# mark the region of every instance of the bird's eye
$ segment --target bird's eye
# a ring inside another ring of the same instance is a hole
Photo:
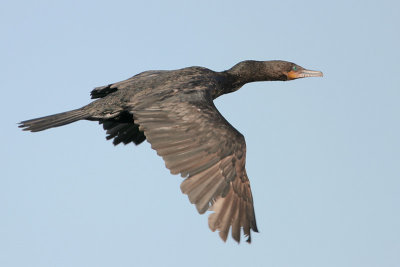
[[[295,67],[294,65],[292,68],[293,71],[296,71],[297,69],[296,65]]]

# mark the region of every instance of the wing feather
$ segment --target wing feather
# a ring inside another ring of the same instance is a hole
[[[210,215],[208,220],[209,226],[212,231],[218,230],[221,238],[225,241],[231,228],[233,239],[240,243],[241,228],[248,238],[247,242],[251,242],[251,230],[257,232],[251,190],[245,169],[245,159],[246,147],[244,137],[222,117],[214,105],[211,98],[206,91],[199,90],[193,93],[185,92],[191,97],[191,101],[184,101],[179,94],[167,97],[163,96],[162,101],[156,101],[156,96],[152,96],[151,102],[144,94],[143,99],[138,98],[131,104],[131,109],[135,122],[139,124],[147,139],[151,145],[164,160],[167,168],[174,174],[179,174],[186,179],[181,183],[181,191],[188,196],[191,203],[195,204],[199,213],[203,213],[208,210],[213,211]]]

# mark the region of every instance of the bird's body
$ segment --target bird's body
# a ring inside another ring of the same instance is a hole
[[[81,119],[99,121],[107,132],[107,139],[114,139],[113,144],[133,142],[137,145],[147,139],[159,155],[163,157],[167,167],[174,174],[179,174],[186,179],[181,184],[182,192],[188,195],[191,202],[195,204],[200,213],[210,210],[214,211],[209,218],[209,226],[213,231],[218,230],[222,239],[226,240],[230,228],[234,239],[239,242],[241,229],[248,238],[247,242],[251,241],[250,230],[257,231],[251,191],[245,168],[246,147],[244,137],[224,119],[213,104],[213,100],[221,95],[236,91],[246,83],[255,81],[284,80],[323,75],[319,72],[309,71],[293,63],[282,61],[245,61],[224,72],[217,72],[201,67],[192,67],[169,71],[145,71],[126,80],[105,86],[95,88],[91,93],[92,99],[98,99],[79,109],[22,122],[20,127],[34,132],[67,124]]]

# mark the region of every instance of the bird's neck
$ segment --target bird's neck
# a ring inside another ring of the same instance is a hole
[[[236,91],[240,88],[247,83],[259,81],[268,81],[287,80],[287,76],[286,76],[280,71],[273,67],[276,65],[276,61],[260,61],[246,60],[248,61],[243,61],[237,64],[230,69],[219,73],[222,79],[220,79],[221,83],[219,84],[218,89],[214,92],[213,97],[215,99],[221,95],[230,93]]]
[[[266,81],[287,80],[286,76],[280,71],[274,68],[275,61],[260,61],[246,60],[248,61],[243,61],[237,64],[230,69],[224,72],[230,75],[235,79],[237,84],[241,84],[243,85],[247,83],[259,81]]]

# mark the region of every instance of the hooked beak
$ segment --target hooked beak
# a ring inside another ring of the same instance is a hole
[[[298,78],[315,77],[322,77],[323,75],[324,74],[320,71],[318,71],[303,69],[301,69],[296,71],[292,70],[287,74],[289,80],[298,79]]]

